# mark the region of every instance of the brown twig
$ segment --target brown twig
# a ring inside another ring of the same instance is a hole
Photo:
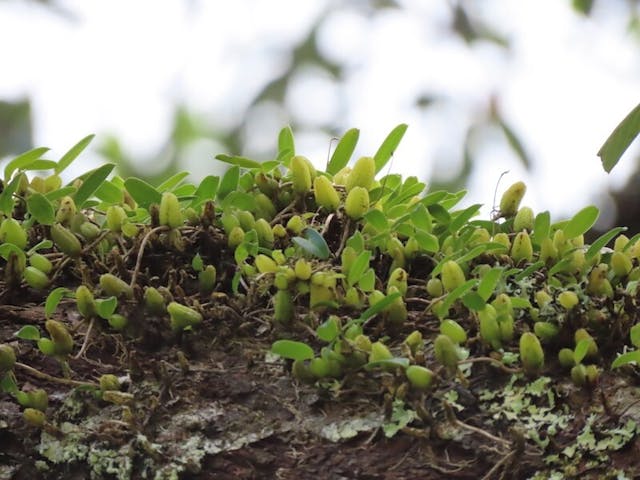
[[[153,234],[163,231],[168,230],[168,227],[163,225],[152,229],[145,235],[140,245],[136,262],[135,266],[130,283],[130,287],[134,288],[137,276],[141,267],[142,260],[145,248],[149,240]]]
[[[80,350],[74,357],[74,359],[78,359],[79,358],[83,355],[87,348],[89,340],[90,335],[94,324],[95,318],[96,317],[92,317],[89,324]]]
[[[505,365],[498,360],[490,357],[476,357],[474,358],[469,358],[458,362],[458,366],[463,364],[482,363],[491,363],[491,364],[507,373],[521,373],[522,369],[518,368],[516,369],[510,368]]]

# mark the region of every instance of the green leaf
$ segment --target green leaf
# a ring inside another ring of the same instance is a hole
[[[353,263],[349,271],[347,278],[347,282],[350,287],[356,284],[364,273],[369,267],[369,265],[371,254],[370,250],[363,250],[358,256]]]
[[[478,284],[478,279],[470,279],[463,284],[453,290],[448,294],[446,296],[435,313],[437,314],[439,318],[443,318],[447,316],[449,310],[453,303],[464,295]]]
[[[619,355],[612,363],[611,369],[615,369],[628,364],[635,363],[636,365],[640,365],[640,350],[635,350]]]
[[[237,190],[240,176],[240,168],[237,166],[233,166],[226,171],[219,186],[217,193],[217,197],[222,200],[230,193]]]
[[[604,170],[609,173],[618,162],[623,154],[634,140],[640,132],[640,104],[638,104],[620,123],[609,136],[600,149],[597,154],[601,159]]]
[[[359,131],[357,128],[353,128],[345,132],[337,145],[333,154],[327,166],[327,173],[334,175],[347,165],[354,151],[359,138]]]
[[[16,337],[25,340],[32,340],[36,341],[40,339],[40,332],[36,326],[30,325],[25,325],[17,332],[15,334]]]
[[[364,292],[372,292],[375,288],[375,280],[376,282],[375,271],[370,267],[362,276],[358,281],[358,287]]]
[[[124,199],[124,195],[122,189],[118,187],[111,182],[107,180],[101,184],[95,192],[95,196],[102,201],[108,204],[114,205],[122,203]]]
[[[636,348],[640,348],[640,324],[635,324],[630,330],[630,338],[631,342]]]
[[[440,191],[431,192],[426,195],[419,203],[426,207],[437,203],[444,199],[449,193],[443,190],[438,190]]]
[[[59,174],[65,170],[86,148],[96,135],[94,134],[90,134],[82,139],[76,144],[67,152],[63,156],[58,162],[55,168],[55,173]]]
[[[193,269],[197,272],[199,272],[203,271],[204,267],[204,263],[199,253],[193,257],[191,264]]]
[[[295,156],[295,147],[294,136],[290,126],[286,126],[280,130],[278,137],[278,149],[279,153],[278,158],[287,166],[291,157]]]
[[[214,200],[215,198],[218,187],[220,180],[218,176],[209,175],[203,179],[199,185],[194,193],[195,197],[191,204],[192,208],[193,207],[197,206],[209,200]]]
[[[11,212],[12,214],[14,204],[13,199],[13,195],[17,189],[20,182],[20,176],[15,176],[7,185],[5,182],[5,187],[0,194],[0,212],[4,213],[6,216],[11,217]]]
[[[45,315],[47,319],[54,313],[63,297],[68,297],[73,296],[73,292],[68,289],[64,287],[58,287],[49,293],[46,299],[45,304]]]
[[[50,150],[44,146],[39,148],[36,148],[23,153],[16,157],[7,164],[4,171],[4,181],[6,185],[9,181],[13,173],[17,170],[24,169],[37,160],[41,158],[43,154]]]
[[[232,206],[240,210],[255,211],[256,208],[255,195],[250,194],[245,192],[237,191],[233,191],[227,195],[221,203],[223,209],[227,207]]]
[[[0,246],[0,256],[7,261],[12,253],[16,255],[20,258],[20,264],[24,266],[26,263],[26,256],[24,251],[15,245],[11,243],[2,243]]]
[[[55,211],[53,206],[49,200],[43,195],[37,192],[27,196],[27,209],[28,211],[36,221],[42,225],[52,225],[55,220]]]
[[[573,259],[571,256],[567,256],[561,260],[556,263],[550,270],[549,268],[548,275],[549,277],[555,275],[555,274],[566,270],[573,261]]]
[[[0,377],[0,392],[4,392],[15,395],[19,392],[19,390],[15,380],[15,376],[12,371],[6,372],[4,376]]]
[[[534,245],[541,245],[542,241],[549,236],[550,230],[550,215],[549,211],[545,211],[540,213],[536,216],[534,224],[534,228],[531,236],[531,240]]]
[[[375,228],[379,231],[387,231],[389,226],[387,218],[384,213],[377,209],[372,209],[364,215],[365,220]]]
[[[511,302],[512,308],[517,309],[527,309],[531,308],[531,304],[529,300],[527,298],[519,297],[511,297]]]
[[[432,230],[433,225],[433,221],[431,215],[424,204],[418,203],[415,207],[410,214],[411,221],[415,227],[430,233]]]
[[[617,227],[610,230],[596,239],[590,246],[585,254],[585,259],[588,261],[595,257],[599,253],[601,249],[605,247],[611,240],[622,232],[628,229],[625,227]]]
[[[452,220],[448,227],[450,232],[453,233],[457,231],[465,225],[471,218],[477,214],[479,210],[482,206],[482,204],[475,204],[460,212],[457,212],[452,216]]]
[[[436,203],[437,204],[430,205],[428,208],[429,213],[431,214],[433,218],[443,225],[448,225],[451,220],[451,217],[448,211],[441,205]]]
[[[320,339],[328,343],[334,341],[338,335],[340,331],[340,327],[335,317],[331,316],[327,320],[317,327],[316,333]]]
[[[28,167],[24,168],[25,171],[39,171],[50,170],[55,168],[57,164],[55,161],[42,159],[38,159],[31,163]]]
[[[97,308],[97,312],[100,317],[106,320],[108,320],[115,311],[117,307],[118,303],[117,299],[114,295],[105,299],[96,299],[95,301]]]
[[[95,192],[106,179],[116,165],[112,164],[105,164],[90,172],[84,179],[82,184],[78,189],[74,196],[74,200],[79,209],[85,205],[85,202],[91,198]]]
[[[219,154],[215,156],[216,159],[234,166],[250,169],[255,168],[260,168],[261,164],[258,162],[245,157],[239,156],[232,156],[224,154]]]
[[[479,283],[477,291],[479,296],[486,302],[490,298],[493,293],[496,286],[502,274],[503,270],[501,267],[495,267],[488,271],[487,271],[481,279]]]
[[[575,348],[574,353],[574,357],[576,364],[580,364],[587,354],[592,341],[594,341],[590,339],[584,339],[579,341]]]
[[[514,280],[517,282],[532,275],[535,272],[540,270],[545,265],[545,261],[540,260],[530,265],[526,268],[520,271],[514,276]]]
[[[131,196],[139,206],[147,210],[152,203],[160,204],[162,197],[161,193],[148,183],[135,177],[131,177],[125,180],[125,187]]]
[[[574,217],[567,222],[563,229],[566,239],[570,239],[586,233],[593,225],[596,221],[599,215],[599,211],[597,207],[593,206],[589,206],[584,208],[574,215]]]
[[[386,297],[364,311],[357,320],[358,322],[365,321],[374,316],[382,311],[388,306],[392,304],[397,298],[401,297],[400,292],[396,292],[386,296]]]
[[[361,252],[364,248],[364,238],[358,229],[347,241],[346,246],[353,248],[357,252]]]
[[[179,172],[173,175],[158,186],[157,189],[160,192],[171,191],[185,179],[189,174],[188,170],[187,171]]]
[[[423,251],[430,253],[434,253],[439,251],[439,244],[438,237],[428,232],[421,230],[416,230],[414,236],[420,247]]]
[[[61,188],[57,190],[54,190],[45,194],[45,196],[48,200],[52,202],[61,198],[65,196],[71,196],[77,191],[76,187],[72,186],[67,186]]]
[[[406,124],[400,124],[393,129],[388,135],[383,142],[374,156],[376,168],[376,173],[380,172],[391,158],[403,137],[408,127]]]
[[[303,361],[314,358],[314,351],[306,344],[301,342],[289,340],[278,340],[272,344],[271,352],[287,359]]]
[[[469,310],[478,311],[482,309],[486,306],[486,300],[480,295],[476,292],[470,292],[462,297],[462,302]]]
[[[311,228],[306,228],[304,231],[305,238],[297,237],[292,238],[293,242],[306,252],[320,259],[327,259],[330,255],[330,250],[324,238],[315,230]]]
[[[48,249],[53,247],[53,243],[50,239],[46,239],[41,241],[32,247],[27,251],[27,255],[29,256],[38,251],[39,250]]]

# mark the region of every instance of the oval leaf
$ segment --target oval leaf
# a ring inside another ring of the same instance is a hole
[[[23,153],[16,157],[7,164],[4,171],[5,184],[8,182],[12,175],[17,170],[24,169],[44,155],[50,149],[45,147],[39,147],[41,148],[36,148]]]
[[[569,239],[576,237],[585,233],[591,228],[596,221],[599,215],[599,211],[597,207],[593,206],[589,206],[584,208],[574,215],[574,217],[570,220],[567,223],[563,228],[564,233],[566,238]]]
[[[408,124],[400,124],[393,129],[388,135],[383,142],[374,156],[376,168],[376,173],[383,169],[394,153],[403,137],[408,127]]]
[[[55,220],[55,211],[53,206],[49,200],[42,194],[36,192],[28,196],[27,201],[27,209],[35,220],[42,225],[52,225]]]
[[[327,173],[334,175],[347,165],[354,151],[359,138],[359,129],[353,128],[345,132],[345,133],[340,140],[331,158],[327,167]]]
[[[86,148],[96,135],[94,134],[90,134],[82,139],[76,144],[66,153],[63,156],[58,162],[55,168],[55,173],[59,174],[67,168]]]
[[[623,154],[636,137],[640,132],[640,104],[638,104],[618,125],[603,144],[597,154],[601,159],[604,170],[609,173],[618,162]]]
[[[271,352],[285,358],[293,360],[304,360],[311,359],[315,356],[313,350],[306,344],[301,342],[289,340],[278,340],[272,344]]]
[[[16,337],[25,340],[32,340],[36,341],[40,339],[40,332],[36,326],[30,325],[25,325],[17,332],[15,334]]]
[[[636,365],[640,365],[640,350],[635,350],[619,355],[612,363],[611,369],[615,369],[628,364],[635,363]]]
[[[338,335],[340,330],[338,323],[334,317],[327,318],[327,320],[317,327],[316,333],[320,339],[326,342],[332,342]]]
[[[74,196],[74,200],[77,206],[80,208],[84,206],[86,201],[89,200],[111,172],[115,166],[114,164],[105,164],[90,172],[84,179],[82,184],[78,189]]]
[[[162,196],[155,188],[143,180],[133,177],[129,177],[125,182],[125,187],[130,194],[139,206],[146,209],[153,203],[160,204]]]
[[[68,289],[64,287],[58,287],[49,293],[45,302],[45,316],[48,318],[54,313],[58,305],[63,297],[72,295],[72,292]]]

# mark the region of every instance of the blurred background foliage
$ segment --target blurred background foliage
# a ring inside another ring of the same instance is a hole
[[[340,86],[349,74],[349,66],[319,47],[319,35],[324,24],[337,9],[351,9],[368,18],[374,18],[386,11],[416,8],[409,3],[390,0],[365,0],[349,2],[335,2],[320,11],[304,35],[282,51],[273,50],[272,54],[286,59],[284,68],[273,70],[271,77],[254,92],[246,92],[249,98],[236,122],[220,123],[206,113],[178,102],[173,108],[172,125],[168,136],[159,149],[146,159],[134,158],[120,139],[105,132],[97,132],[98,152],[108,161],[117,163],[121,176],[137,176],[155,183],[186,167],[183,161],[192,146],[203,139],[213,140],[221,152],[246,154],[249,136],[260,128],[260,120],[267,116],[279,116],[290,124],[294,132],[335,137],[351,126],[341,121],[344,111],[339,108],[330,115],[319,116],[317,120],[289,113],[291,91],[300,79],[310,76]],[[484,111],[477,111],[477,106],[466,117],[464,144],[460,150],[462,158],[438,157],[437,164],[457,166],[457,170],[438,176],[439,168],[433,168],[429,181],[430,189],[458,190],[467,185],[477,158],[476,154],[488,137],[505,144],[524,169],[529,171],[536,165],[528,146],[521,138],[521,133],[500,110],[500,98],[492,96],[486,100]],[[475,0],[451,0],[447,2],[449,10],[448,31],[441,34],[458,38],[469,49],[482,45],[489,45],[508,52],[511,47],[509,39],[483,8],[483,3]],[[31,99],[27,97],[16,100],[0,100],[0,158],[33,148],[34,129],[32,116]],[[640,231],[640,169],[632,175],[624,189],[613,193],[618,217],[611,223],[628,225],[635,231]],[[571,3],[575,15],[587,17],[597,14],[599,4],[602,11],[614,4],[625,4],[625,8],[617,9],[627,15],[626,24],[631,35],[640,39],[639,0],[563,0]],[[413,108],[419,113],[453,100],[443,96],[435,89],[427,88],[413,100]],[[22,0],[28,3],[34,3],[69,22],[74,22],[74,5],[58,0]],[[258,156],[268,155],[269,151],[254,147],[250,152]],[[162,171],[150,170],[143,166],[152,164],[165,166]],[[197,10],[198,1],[184,0]]]

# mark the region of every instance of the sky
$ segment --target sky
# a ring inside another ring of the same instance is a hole
[[[489,96],[497,97],[503,115],[519,133],[533,159],[533,169],[528,173],[494,129],[477,133],[477,155],[465,204],[484,203],[488,214],[500,174],[509,170],[499,187],[499,192],[520,179],[530,187],[524,202],[538,211],[550,209],[555,219],[565,218],[596,199],[602,190],[621,187],[634,167],[635,144],[610,176],[604,173],[596,153],[613,128],[637,103],[640,84],[639,40],[627,32],[624,2],[610,2],[590,19],[575,15],[568,0],[492,0],[476,3],[476,11],[512,42],[509,52],[485,42],[469,47],[448,32],[449,14],[447,1],[400,0],[405,8],[367,17],[353,3],[324,0],[238,0],[233,2],[124,0],[80,0],[59,2],[76,17],[71,20],[30,3],[10,0],[0,3],[0,94],[0,99],[32,98],[35,144],[47,146],[59,156],[87,133],[115,134],[134,157],[150,157],[167,138],[175,103],[183,103],[220,125],[236,125],[257,90],[289,65],[285,47],[304,37],[317,17],[328,9],[330,14],[319,30],[319,48],[325,56],[346,65],[346,80],[341,84],[313,67],[298,74],[282,108],[269,104],[251,113],[244,135],[245,154],[266,160],[274,151],[278,129],[293,119],[310,127],[325,120],[344,130],[356,126],[361,132],[357,155],[372,155],[393,126],[408,122],[409,128],[394,157],[392,169],[405,175],[417,175],[427,183],[434,174],[445,178],[457,167],[451,158],[460,158],[467,127],[485,115]],[[321,168],[325,164],[331,139],[306,127],[296,135],[297,149]],[[201,176],[215,168],[211,159],[222,147],[204,140],[185,161],[185,168]],[[428,91],[443,99],[423,111],[415,107],[415,97]],[[88,152],[83,170],[101,160],[95,153]],[[605,201],[603,219],[612,218]]]

